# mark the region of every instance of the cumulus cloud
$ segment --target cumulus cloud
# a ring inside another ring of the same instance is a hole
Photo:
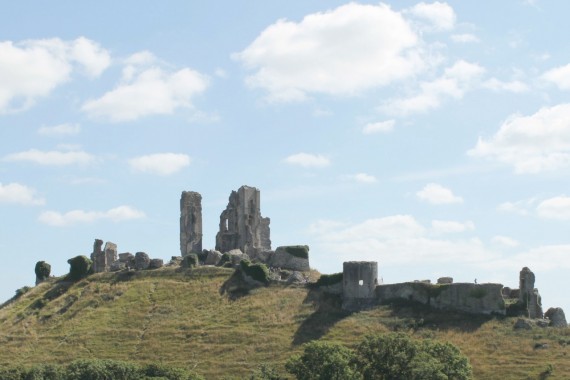
[[[102,220],[109,220],[115,222],[144,218],[145,214],[141,211],[128,206],[123,205],[106,211],[94,211],[74,210],[64,213],[53,211],[47,211],[40,214],[38,220],[43,223],[51,226],[58,227],[68,226],[83,223],[91,223]]]
[[[415,18],[420,30],[429,31],[444,31],[453,29],[456,21],[456,15],[452,7],[446,3],[438,2],[429,3],[421,2],[405,11],[406,13]]]
[[[507,82],[499,80],[496,78],[492,78],[482,83],[483,87],[497,92],[504,91],[515,93],[524,93],[530,91],[529,87],[525,83],[518,80],[515,80]]]
[[[309,227],[309,232],[316,240],[320,250],[341,261],[360,260],[380,261],[382,265],[405,264],[443,263],[462,262],[484,263],[498,256],[484,245],[480,240],[475,238],[444,240],[432,235],[431,230],[423,226],[411,215],[394,215],[385,217],[368,219],[362,222],[353,224],[345,224],[332,221],[320,221]]]
[[[461,197],[454,195],[451,190],[440,185],[436,183],[429,183],[421,190],[416,193],[416,195],[419,199],[427,202],[433,204],[444,204],[461,203],[464,201]]]
[[[98,99],[89,100],[83,104],[82,110],[92,117],[107,119],[113,122],[131,121],[147,116],[161,114],[172,114],[177,108],[192,108],[192,99],[206,90],[209,80],[205,75],[189,68],[185,68],[175,72],[167,72],[157,67],[147,68],[139,72],[137,68],[132,65],[132,70],[127,74],[123,73],[124,81],[116,88],[106,93]],[[149,59],[143,56],[139,60]]]
[[[388,114],[401,115],[405,115],[413,113],[423,112],[440,107],[443,101],[448,98],[456,99],[460,99],[477,85],[485,71],[483,67],[477,64],[459,60],[445,70],[441,76],[431,81],[425,81],[420,84],[420,89],[419,93],[407,97],[392,99],[380,106],[380,110]]]
[[[248,47],[232,56],[247,68],[256,71],[246,79],[247,86],[267,91],[269,100],[278,102],[299,101],[307,99],[309,94],[348,95],[358,94],[365,90],[382,86],[413,76],[425,69],[428,64],[423,56],[422,45],[419,37],[401,13],[392,10],[386,4],[370,5],[350,3],[329,11],[307,15],[299,22],[282,19],[266,28]]]
[[[50,136],[56,136],[75,135],[79,133],[81,129],[79,124],[63,123],[65,124],[61,124],[53,126],[43,126],[38,129],[38,133],[41,135]]]
[[[557,67],[547,71],[540,77],[543,79],[555,85],[562,90],[570,90],[570,63],[568,65]]]
[[[476,225],[471,221],[462,222],[454,221],[437,220],[433,220],[431,223],[432,230],[438,234],[457,233],[474,230]]]
[[[28,108],[39,98],[47,96],[57,87],[68,81],[75,66],[81,68],[90,76],[97,76],[109,66],[110,60],[108,52],[93,41],[81,37],[73,41],[64,41],[58,38],[17,42],[7,41],[0,42],[0,113],[12,112]]]
[[[492,242],[499,245],[507,247],[516,247],[520,245],[520,243],[516,240],[510,237],[499,235],[492,237]]]
[[[45,204],[45,200],[36,196],[36,191],[33,189],[21,184],[15,183],[11,183],[4,185],[0,184],[0,203],[13,203],[25,205],[41,205]]]
[[[284,159],[284,163],[285,162],[289,164],[296,165],[308,168],[322,168],[330,165],[330,160],[326,157],[322,155],[311,154],[307,153],[298,153],[289,156]]]
[[[463,34],[455,34],[451,36],[452,41],[453,41],[457,43],[473,43],[480,42],[479,38],[472,34],[467,33]]]
[[[536,173],[556,170],[570,166],[570,104],[562,104],[551,107],[544,107],[534,114],[529,116],[513,115],[504,122],[494,136],[488,139],[480,138],[474,148],[468,151],[468,155],[495,160],[513,166],[516,173]]]
[[[165,176],[173,174],[190,165],[191,159],[188,155],[171,153],[161,153],[157,154],[153,154],[141,156],[133,158],[128,161],[131,168],[136,171],[145,172]]]
[[[345,179],[348,180],[357,182],[362,183],[374,183],[378,182],[377,178],[375,176],[365,173],[358,173],[356,174],[344,176]]]
[[[10,154],[4,157],[3,161],[14,162],[22,161],[25,162],[30,162],[42,165],[53,166],[60,166],[78,164],[88,164],[94,162],[95,157],[83,151],[68,151],[64,152],[60,151],[43,151],[35,149],[29,149],[31,150]]]
[[[542,218],[549,219],[570,220],[570,197],[569,197],[563,195],[543,200],[537,205],[536,210],[538,216]]]
[[[385,133],[390,132],[394,129],[395,122],[393,119],[389,120],[388,120],[380,122],[369,123],[365,125],[362,131],[364,135],[365,134]]]

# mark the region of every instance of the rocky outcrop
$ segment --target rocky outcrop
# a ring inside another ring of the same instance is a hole
[[[148,268],[150,264],[150,259],[148,255],[144,252],[138,252],[135,254],[134,263],[134,269],[139,270],[149,269]]]
[[[201,202],[202,198],[199,193],[190,191],[183,191],[181,196],[180,205],[180,243],[181,255],[185,256],[191,253],[198,253],[202,252],[202,209]]]
[[[296,271],[309,271],[310,269],[308,255],[309,247],[305,245],[300,246],[282,246],[277,248],[276,251],[267,258],[267,264],[272,267]]]
[[[258,251],[271,250],[270,231],[269,227],[270,219],[262,217],[260,211],[260,192],[257,188],[246,186],[242,186],[236,191],[232,191],[226,209],[221,213],[220,218],[219,231],[216,236],[216,250],[224,253],[234,249],[239,249],[243,252],[248,254]]]
[[[549,325],[552,327],[563,328],[567,328],[568,326],[563,309],[561,308],[549,308],[545,314],[544,315],[546,319],[547,317],[550,321]]]
[[[209,250],[207,256],[206,255],[205,265],[218,265],[222,257],[222,255],[219,251],[211,250]]]
[[[151,259],[149,263],[148,269],[158,269],[162,267],[163,267],[164,264],[162,259]]]

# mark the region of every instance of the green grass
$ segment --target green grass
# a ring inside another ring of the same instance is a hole
[[[272,285],[253,290],[246,296],[231,300],[218,291],[234,270],[225,268],[201,267],[191,269],[168,268],[137,272],[132,275],[105,273],[92,275],[76,283],[58,283],[52,279],[33,288],[0,310],[0,365],[62,363],[82,358],[113,359],[140,363],[155,362],[192,369],[209,379],[226,378],[245,378],[262,363],[269,364],[284,373],[283,364],[291,354],[300,352],[302,343],[315,339],[339,342],[352,346],[361,340],[365,334],[392,331],[404,331],[419,339],[433,338],[455,343],[470,359],[477,379],[537,379],[551,364],[552,373],[549,379],[563,379],[570,371],[570,329],[537,329],[530,331],[516,331],[512,329],[513,319],[493,319],[445,313],[434,313],[426,309],[378,307],[371,310],[351,314],[341,311],[339,297],[323,297],[319,290],[295,286]],[[549,349],[534,349],[535,343],[548,343]]]

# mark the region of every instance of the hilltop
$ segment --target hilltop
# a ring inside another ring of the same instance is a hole
[[[454,343],[468,356],[477,379],[536,379],[551,365],[554,369],[551,379],[564,378],[570,371],[570,329],[534,328],[530,331],[513,330],[513,318],[431,311],[424,308],[378,306],[369,310],[351,313],[341,309],[341,299],[323,293],[311,286],[271,284],[234,299],[220,293],[222,286],[232,275],[234,269],[204,266],[190,269],[169,267],[153,270],[94,274],[74,283],[53,277],[0,308],[0,365],[47,363],[65,363],[78,358],[104,358],[144,363],[150,361],[190,368],[208,378],[245,378],[262,362],[282,370],[284,361],[293,353],[300,352],[302,344],[311,340],[320,339],[353,345],[366,334],[393,331],[404,331],[416,338],[433,338]]]

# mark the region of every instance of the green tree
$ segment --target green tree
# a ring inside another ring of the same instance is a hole
[[[302,354],[293,356],[286,362],[285,369],[299,380],[357,380],[362,378],[354,366],[354,352],[343,345],[325,342],[314,341],[304,345],[304,350]]]
[[[472,372],[467,358],[460,352],[458,348],[449,343],[442,343],[429,340],[421,341],[414,341],[408,335],[401,333],[389,334],[365,337],[356,349],[355,362],[358,369],[362,374],[364,379],[393,380],[399,379],[422,380],[466,380],[472,378]]]

